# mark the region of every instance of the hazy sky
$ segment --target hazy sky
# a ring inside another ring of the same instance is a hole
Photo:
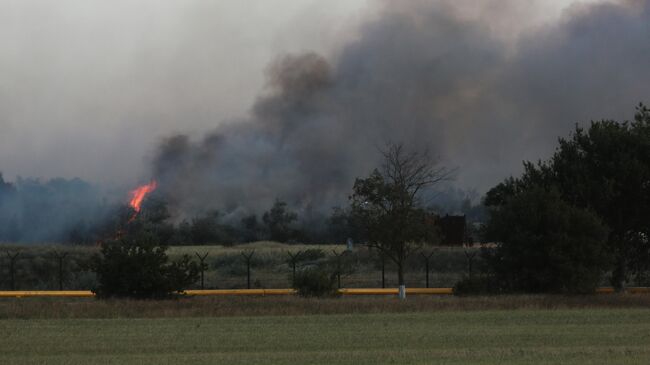
[[[265,70],[270,61],[287,52],[317,51],[328,57],[336,57],[341,45],[355,39],[360,24],[379,15],[386,0],[271,0],[223,1],[178,0],[174,1],[146,0],[93,1],[89,0],[0,0],[0,170],[11,180],[17,175],[41,177],[79,177],[102,184],[130,184],[147,177],[149,161],[160,138],[178,132],[198,135],[225,121],[245,117],[257,97],[264,93]],[[576,1],[548,0],[511,2],[508,9],[501,8],[498,1],[469,1],[461,10],[466,17],[492,18],[493,32],[504,39],[515,39],[520,31],[559,21],[561,12]]]
[[[364,1],[352,0],[318,1],[257,0],[253,1],[159,1],[66,1],[0,0],[0,169],[8,176],[78,176],[100,182],[119,182],[142,178],[136,174],[158,138],[170,132],[201,130],[213,127],[222,120],[240,116],[245,113],[263,84],[265,67],[272,58],[285,52],[310,49],[325,51],[362,16]]]

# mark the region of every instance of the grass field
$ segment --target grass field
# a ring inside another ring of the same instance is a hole
[[[588,296],[520,295],[484,297],[410,297],[405,302],[389,297],[359,297],[322,299],[291,297],[263,297],[189,298],[167,301],[100,300],[65,298],[9,298],[0,300],[0,364],[335,364],[649,364],[650,357],[650,295],[613,294]]]
[[[91,298],[0,298],[0,321],[15,319],[29,320],[36,319],[113,319],[136,318],[160,318],[285,316],[402,313],[455,311],[530,310],[556,310],[579,309],[589,310],[604,309],[641,309],[650,308],[650,294],[608,294],[606,295],[574,296],[548,295],[524,295],[461,297],[453,296],[411,296],[405,301],[399,301],[394,296],[325,298],[304,298],[292,296],[263,297],[259,296],[243,297],[193,297],[174,300],[98,300]]]
[[[0,364],[310,364],[620,364],[650,364],[650,309],[589,309],[582,310],[448,311],[434,312],[288,316],[132,319],[80,319],[0,320]]]

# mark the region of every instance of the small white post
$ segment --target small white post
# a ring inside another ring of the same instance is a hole
[[[399,287],[399,291],[398,296],[400,300],[402,300],[406,299],[406,289],[405,285],[400,285]]]

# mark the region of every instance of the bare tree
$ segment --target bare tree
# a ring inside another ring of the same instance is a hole
[[[353,218],[362,229],[368,246],[375,248],[396,264],[398,272],[398,283],[403,291],[404,285],[404,263],[407,257],[426,243],[433,243],[435,231],[431,226],[429,216],[423,207],[422,198],[423,191],[451,178],[452,171],[439,165],[426,151],[407,151],[402,144],[389,144],[382,152],[384,159],[381,169],[376,169],[366,178],[358,178],[355,182],[351,198]]]

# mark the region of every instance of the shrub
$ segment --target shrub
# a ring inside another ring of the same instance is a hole
[[[315,263],[325,258],[326,256],[324,251],[320,249],[316,248],[316,249],[311,248],[300,252],[300,261],[304,264],[306,264]]]
[[[199,266],[186,255],[175,261],[170,261],[166,253],[167,247],[159,244],[154,235],[142,233],[134,238],[128,237],[118,241],[107,242],[102,244],[100,255],[95,255],[91,264],[92,270],[96,273],[98,282],[97,287],[93,290],[99,298],[116,297],[127,297],[145,299],[170,297],[198,280]]]
[[[299,295],[305,297],[318,297],[335,296],[338,292],[336,286],[336,278],[335,274],[331,273],[324,269],[319,267],[310,267],[301,270],[295,274],[294,289],[296,289]]]
[[[474,276],[472,277],[465,277],[454,285],[453,290],[454,295],[462,296],[469,295],[481,295],[496,294],[501,291],[496,281],[492,277],[486,276]]]

